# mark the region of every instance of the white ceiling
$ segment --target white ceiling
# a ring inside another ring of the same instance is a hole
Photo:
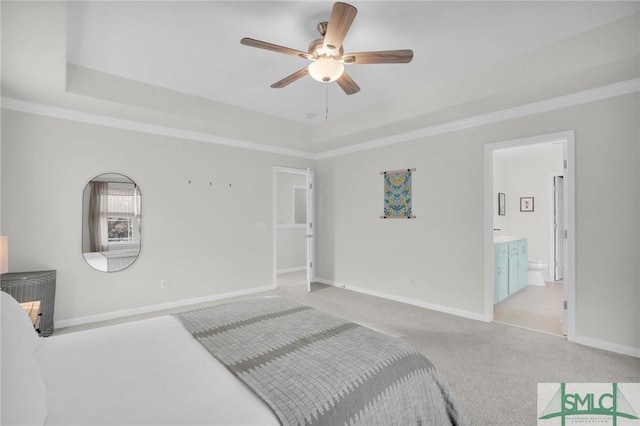
[[[122,77],[309,124],[324,122],[328,106],[328,119],[338,117],[442,81],[469,73],[476,69],[516,56],[637,12],[638,2],[483,2],[359,1],[350,3],[358,8],[358,14],[344,42],[345,52],[411,48],[415,59],[409,64],[355,65],[348,68],[349,73],[362,89],[359,93],[347,97],[335,83],[323,84],[306,77],[283,89],[270,89],[270,85],[308,64],[306,60],[240,45],[241,37],[250,37],[305,51],[309,42],[319,36],[315,28],[318,22],[328,19],[333,2],[322,1],[274,2],[270,1],[92,2],[73,1],[68,3],[67,40],[67,60],[71,63]]]

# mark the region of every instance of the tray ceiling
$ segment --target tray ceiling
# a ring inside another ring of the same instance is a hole
[[[323,123],[328,119],[345,117],[372,106],[399,105],[401,98],[418,90],[525,53],[634,13],[639,8],[635,2],[436,2],[360,1],[350,3],[358,8],[358,14],[344,42],[346,52],[410,48],[414,50],[414,60],[409,64],[356,65],[348,67],[350,74],[363,90],[347,97],[335,83],[323,84],[306,77],[283,89],[271,89],[271,84],[308,63],[302,59],[242,46],[241,37],[251,37],[302,50],[317,36],[316,23],[328,19],[333,2],[210,1],[198,2],[86,2],[68,2],[67,37],[67,61],[72,64],[246,109],[307,124]]]

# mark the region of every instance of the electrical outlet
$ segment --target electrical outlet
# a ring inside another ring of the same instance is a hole
[[[167,289],[168,287],[168,280],[161,280],[160,284],[160,288],[163,289]]]
[[[403,281],[404,285],[415,285],[415,281],[414,277],[404,275]]]

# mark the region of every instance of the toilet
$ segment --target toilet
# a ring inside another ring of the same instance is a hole
[[[547,268],[547,264],[540,260],[536,260],[530,259],[528,262],[528,266],[527,281],[529,285],[540,286],[544,286],[545,284],[544,273]]]

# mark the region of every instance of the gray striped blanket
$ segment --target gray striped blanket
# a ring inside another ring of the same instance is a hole
[[[188,331],[215,357],[265,401],[284,425],[441,425],[466,423],[447,385],[431,363],[406,342],[282,298],[272,297],[231,303],[176,315]]]

